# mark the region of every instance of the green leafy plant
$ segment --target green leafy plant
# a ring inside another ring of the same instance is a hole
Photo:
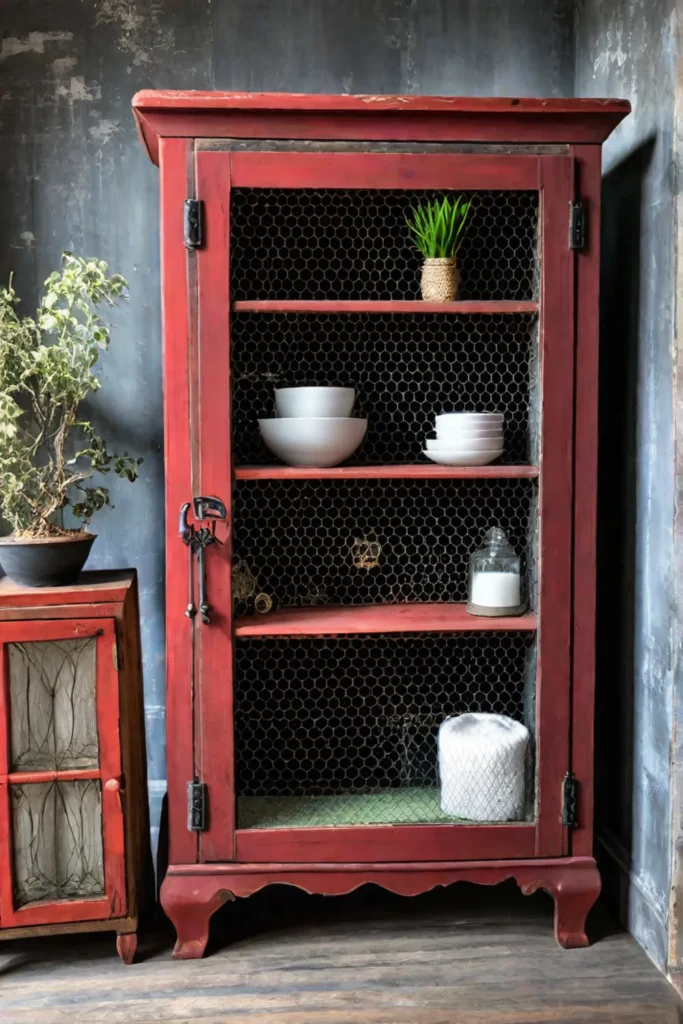
[[[411,211],[411,216],[406,218],[406,222],[418,249],[425,258],[454,258],[460,248],[472,200],[464,200],[460,194],[455,200],[446,196],[441,200],[427,201]]]
[[[74,534],[55,521],[59,512],[69,505],[74,516],[87,526],[94,512],[111,504],[108,490],[91,479],[97,474],[113,473],[134,482],[141,459],[110,453],[104,440],[87,420],[78,418],[78,405],[101,385],[94,372],[100,353],[109,347],[110,329],[97,310],[103,305],[113,306],[126,296],[127,281],[119,274],[108,275],[105,261],[63,253],[61,269],[49,275],[35,317],[17,315],[18,299],[10,278],[8,287],[0,289],[0,513],[12,525],[16,537],[47,537]]]

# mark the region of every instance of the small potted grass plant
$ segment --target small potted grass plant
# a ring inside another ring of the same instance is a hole
[[[125,295],[126,281],[119,274],[107,275],[107,263],[63,253],[61,269],[49,275],[36,315],[20,317],[16,308],[19,301],[10,279],[8,287],[0,289],[0,514],[14,528],[11,536],[0,538],[0,564],[11,580],[29,586],[52,586],[73,583],[85,562],[95,537],[86,529],[94,513],[111,504],[108,490],[95,477],[112,471],[124,479],[135,480],[140,459],[109,453],[106,443],[89,421],[79,415],[79,405],[101,385],[94,372],[100,351],[109,347],[110,329],[98,312],[99,306],[112,306]],[[83,525],[76,529],[63,526],[63,510],[68,509]]]
[[[412,210],[406,221],[416,246],[424,258],[421,282],[422,299],[426,301],[445,302],[455,300],[458,288],[458,274],[456,257],[462,242],[472,199],[466,200],[460,195],[453,199],[446,195],[442,200],[436,199],[428,201]]]

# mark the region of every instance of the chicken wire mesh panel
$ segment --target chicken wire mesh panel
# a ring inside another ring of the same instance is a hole
[[[102,898],[105,894],[101,785],[99,780],[59,780],[9,786],[12,829],[11,836],[13,855],[13,894],[16,907],[49,900]]]
[[[466,600],[468,560],[491,526],[500,526],[521,558],[523,575],[532,601],[536,600],[537,488],[534,479],[496,479],[492,480],[308,481],[236,481],[233,493],[233,594],[237,616],[261,609],[259,598],[275,607],[378,604],[402,602],[461,602]]]
[[[380,635],[307,639],[238,640],[235,658],[235,749],[239,828],[249,828],[508,820],[533,820],[534,812],[535,639],[531,633],[488,633]],[[478,743],[456,745],[438,740],[452,716],[503,716],[506,742],[483,732]]]
[[[356,395],[355,415],[369,419],[365,440],[349,461],[354,464],[411,463],[428,461],[423,453],[425,439],[433,432],[435,414],[453,411],[503,412],[504,416],[504,451],[501,462],[509,464],[533,462],[537,454],[538,422],[538,321],[535,315],[453,317],[437,315],[350,315],[234,314],[232,321],[232,410],[234,459],[237,464],[265,464],[274,462],[259,433],[257,419],[274,413],[274,388],[310,385],[355,387]]]
[[[97,768],[99,762],[96,714],[96,637],[7,644],[10,717],[10,771],[51,771]]]
[[[419,298],[422,256],[414,247],[405,221],[412,208],[429,200],[454,193],[433,190],[235,189],[231,193],[231,283],[233,299],[336,299],[395,300]],[[534,300],[538,292],[538,193],[534,191],[491,191],[467,193],[473,199],[464,239],[457,258],[461,277],[459,299],[483,299]]]

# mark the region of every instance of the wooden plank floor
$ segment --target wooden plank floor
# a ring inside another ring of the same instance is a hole
[[[590,1024],[607,1021],[622,1024],[673,1024],[682,1020],[674,991],[629,936],[612,928],[599,908],[590,923],[600,942],[587,950],[563,951],[553,943],[551,901],[542,894],[525,899],[508,885],[493,891],[462,885],[411,900],[397,898],[370,887],[343,899],[309,897],[290,889],[274,889],[222,909],[216,924],[211,955],[202,961],[172,962],[168,934],[147,937],[142,947],[144,961],[127,969],[115,958],[113,936],[82,936],[0,944],[0,1021],[4,1024],[115,1024],[122,1022],[193,1024],[318,1024]]]

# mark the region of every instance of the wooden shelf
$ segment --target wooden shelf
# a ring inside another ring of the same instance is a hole
[[[537,628],[537,616],[531,613],[515,617],[485,618],[468,614],[463,603],[406,603],[404,604],[352,606],[320,606],[285,609],[264,615],[251,615],[236,620],[235,633],[237,637],[271,636],[312,636],[350,634],[416,632],[455,632],[532,631]]]
[[[540,303],[533,301],[517,301],[503,300],[481,301],[458,301],[445,303],[429,302],[418,300],[388,300],[384,301],[362,300],[297,300],[276,299],[272,300],[252,300],[234,301],[232,310],[237,313],[318,313],[339,314],[343,313],[398,314],[416,313],[421,314],[453,314],[468,315],[480,313],[504,315],[519,314],[532,314],[538,312]]]
[[[297,479],[345,479],[349,480],[368,479],[503,479],[536,478],[539,474],[539,467],[523,465],[507,465],[464,467],[451,467],[431,464],[424,464],[349,466],[341,466],[324,468],[306,467],[294,467],[282,465],[262,466],[239,466],[234,468],[234,478],[240,480]]]

